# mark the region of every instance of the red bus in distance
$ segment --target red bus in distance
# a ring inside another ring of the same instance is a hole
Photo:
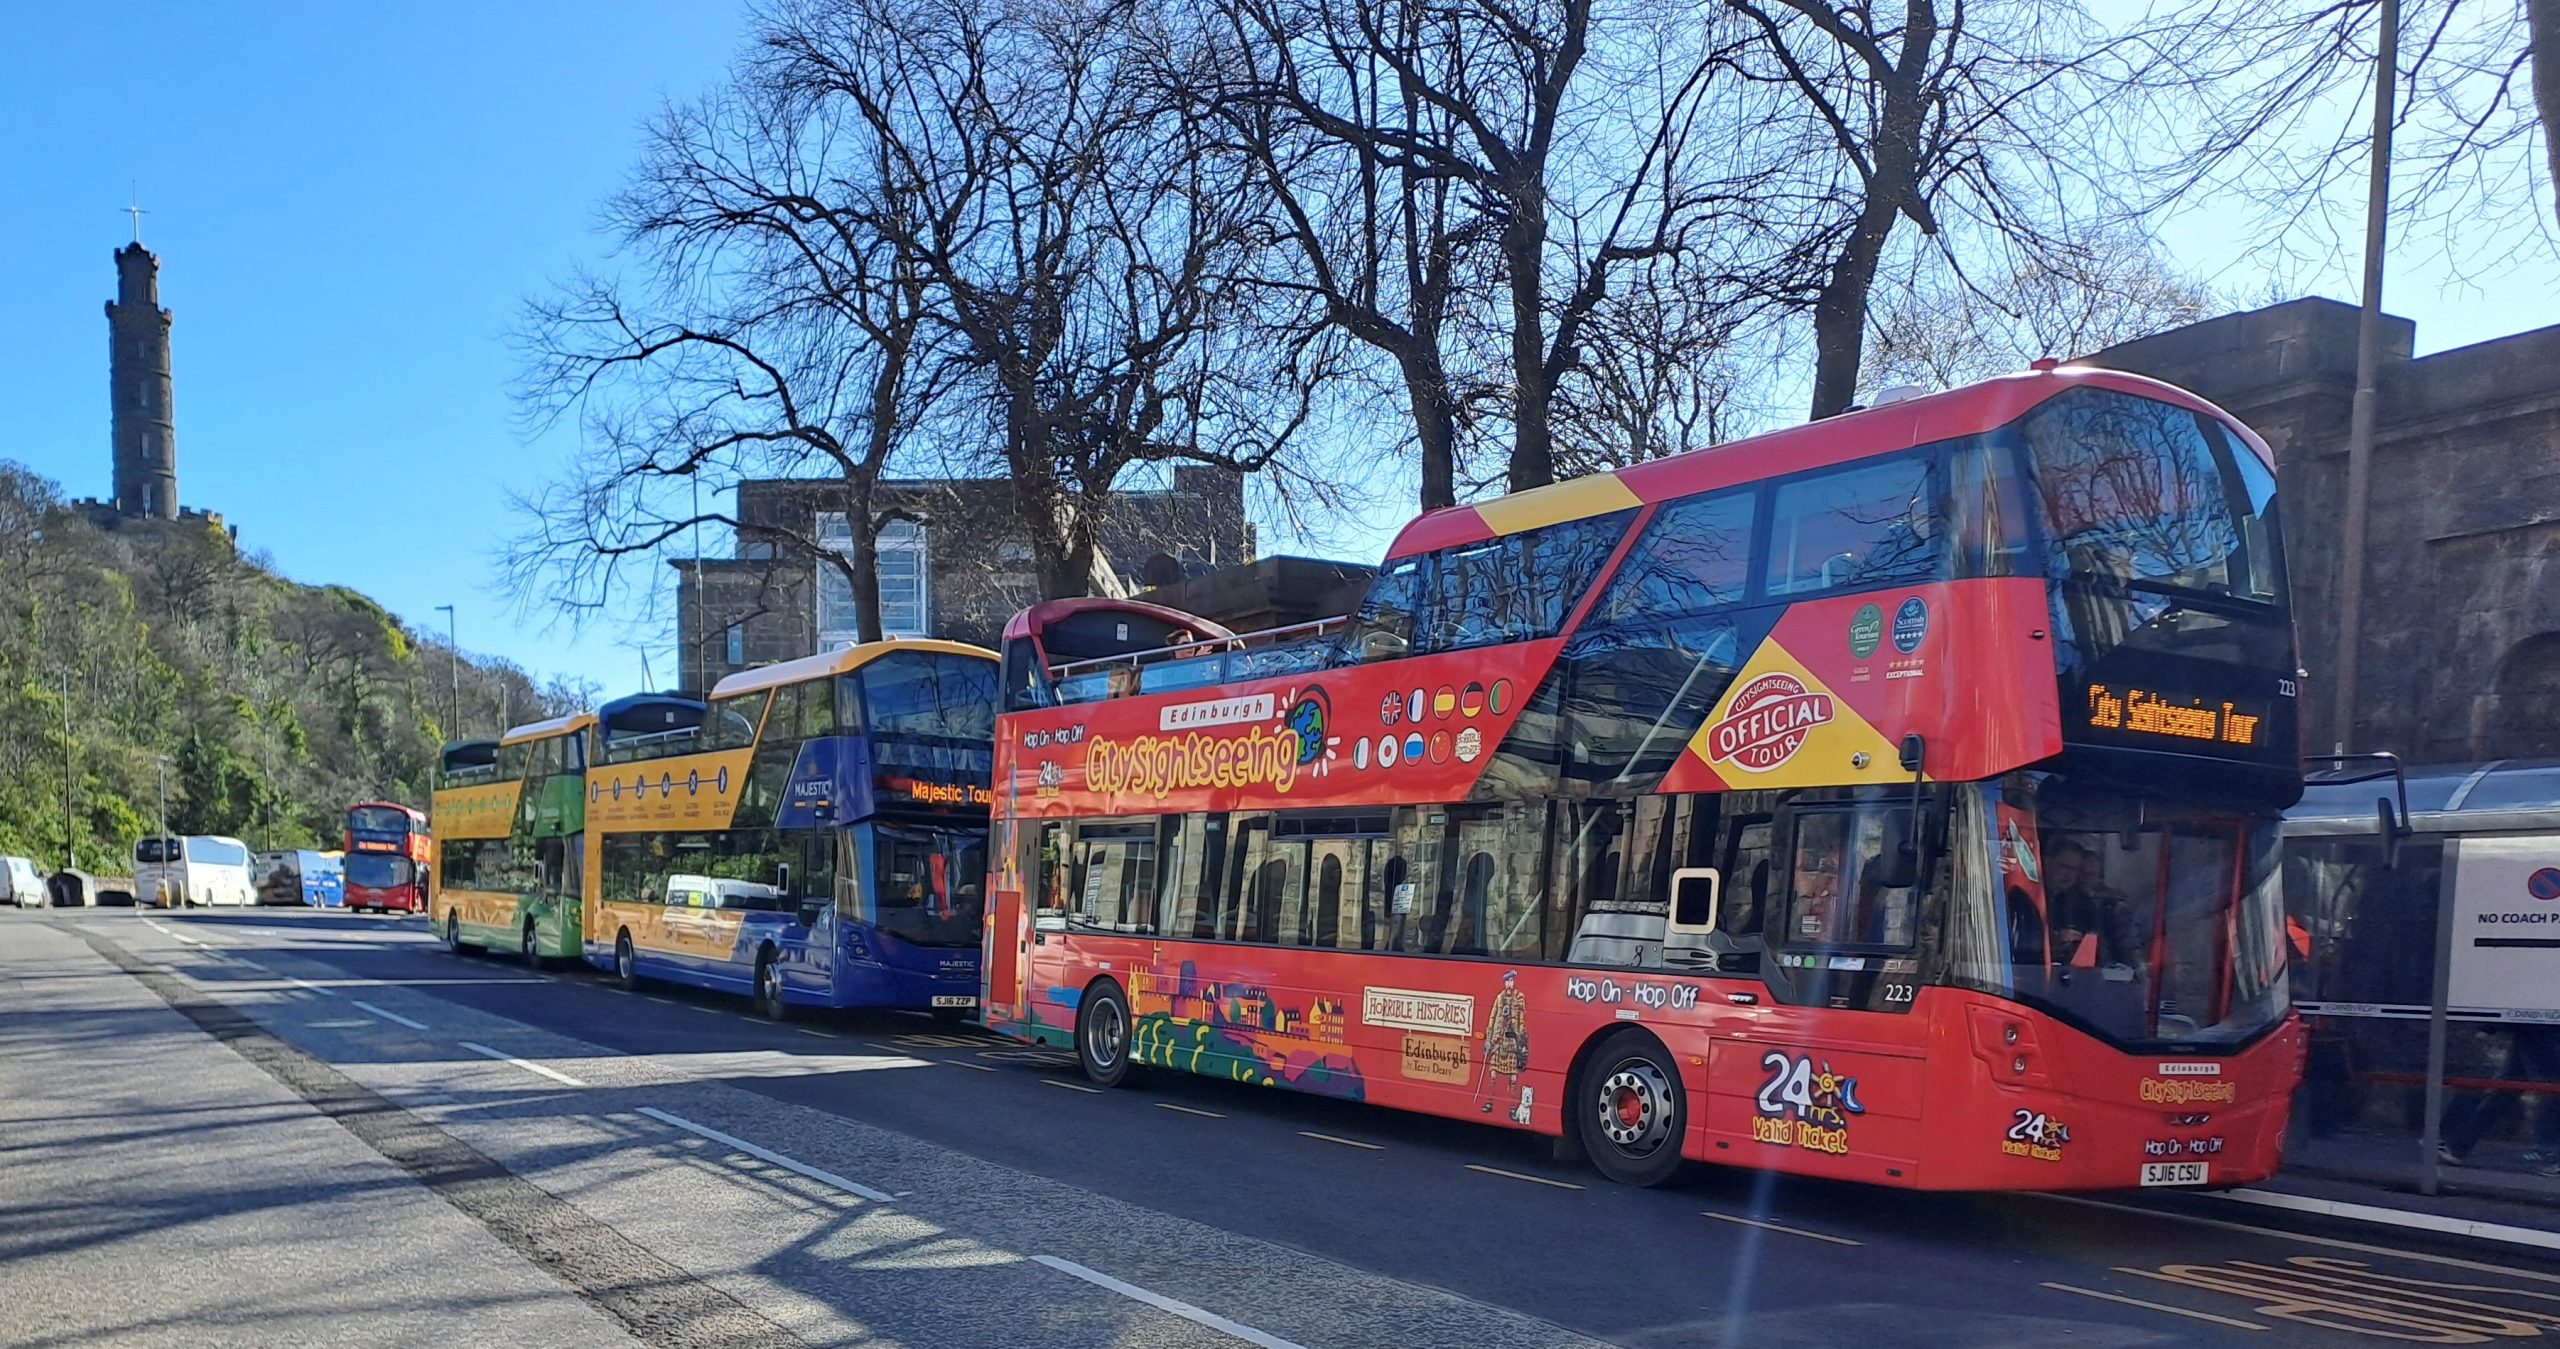
[[[984,1019],[1010,1036],[1074,1050],[1094,1082],[1167,1067],[1565,1137],[1612,1179],[1652,1185],[1693,1160],[1932,1190],[2068,1190],[2245,1183],[2274,1172],[2304,1043],[2288,1002],[2275,826],[2300,791],[2295,651],[2269,452],[2252,433],[2184,390],[2116,371],[2044,369],[1420,517],[1401,532],[1356,616],[1245,638],[1165,608],[1107,600],[1057,600],[1018,614],[1005,633]]]
[[[362,802],[350,807],[347,818],[344,866],[345,908],[390,913],[425,913],[432,849],[426,814],[396,802]]]

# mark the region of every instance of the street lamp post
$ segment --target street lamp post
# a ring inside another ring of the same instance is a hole
[[[158,776],[158,836],[155,846],[160,849],[165,862],[168,831],[166,803],[166,777],[167,755],[157,755]],[[155,895],[153,907],[159,907],[159,901]]]
[[[451,685],[451,701],[452,723],[448,731],[448,740],[460,739],[461,735],[459,676],[460,656],[458,641],[458,621],[454,605],[436,605],[437,610],[445,613],[448,618]]]
[[[66,774],[63,806],[65,838],[64,871],[76,870],[75,814],[76,764],[73,720],[70,701],[71,673],[66,666],[61,675],[61,693]]]

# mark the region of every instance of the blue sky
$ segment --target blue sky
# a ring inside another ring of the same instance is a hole
[[[18,7],[0,58],[0,256],[0,398],[12,423],[0,456],[20,460],[85,497],[109,490],[104,303],[112,291],[111,251],[129,239],[127,187],[140,192],[147,243],[163,256],[163,301],[172,307],[182,497],[221,511],[296,580],[357,586],[422,628],[441,629],[437,604],[457,604],[464,647],[625,690],[640,684],[640,659],[613,630],[572,635],[493,592],[498,542],[513,529],[506,493],[532,487],[570,448],[565,432],[528,444],[507,391],[514,363],[505,340],[523,301],[575,267],[605,260],[595,214],[634,158],[640,121],[666,96],[685,97],[716,82],[742,34],[741,10],[727,3],[551,1],[433,6],[133,3]],[[2491,292],[2450,283],[2425,241],[2396,251],[2389,307],[2418,320],[2422,353],[2551,323],[2560,270],[2537,238]],[[2178,264],[2251,299],[2266,284],[2236,256],[2229,220],[2198,215],[2169,231]],[[2332,257],[2295,271],[2296,288],[2351,300],[2352,256]],[[1401,512],[1390,508],[1326,541],[1349,555],[1371,550]],[[1289,541],[1266,528],[1267,551]],[[671,683],[663,650],[653,673]]]

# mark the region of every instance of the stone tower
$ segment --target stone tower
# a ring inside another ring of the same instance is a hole
[[[117,250],[118,297],[105,305],[112,340],[110,357],[113,464],[113,508],[121,515],[175,520],[180,514],[176,469],[169,333],[173,315],[157,303],[157,257],[137,242]]]

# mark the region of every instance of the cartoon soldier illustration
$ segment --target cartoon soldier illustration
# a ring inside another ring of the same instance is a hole
[[[1517,971],[1505,971],[1502,990],[1491,1004],[1484,1043],[1484,1066],[1489,1077],[1503,1079],[1502,1093],[1518,1088],[1517,1104],[1509,1111],[1509,1119],[1524,1126],[1529,1120],[1532,1090],[1519,1084],[1528,1059],[1529,1047],[1525,1001],[1517,986]],[[1494,1107],[1492,1100],[1479,1100],[1482,1113],[1491,1113]]]

